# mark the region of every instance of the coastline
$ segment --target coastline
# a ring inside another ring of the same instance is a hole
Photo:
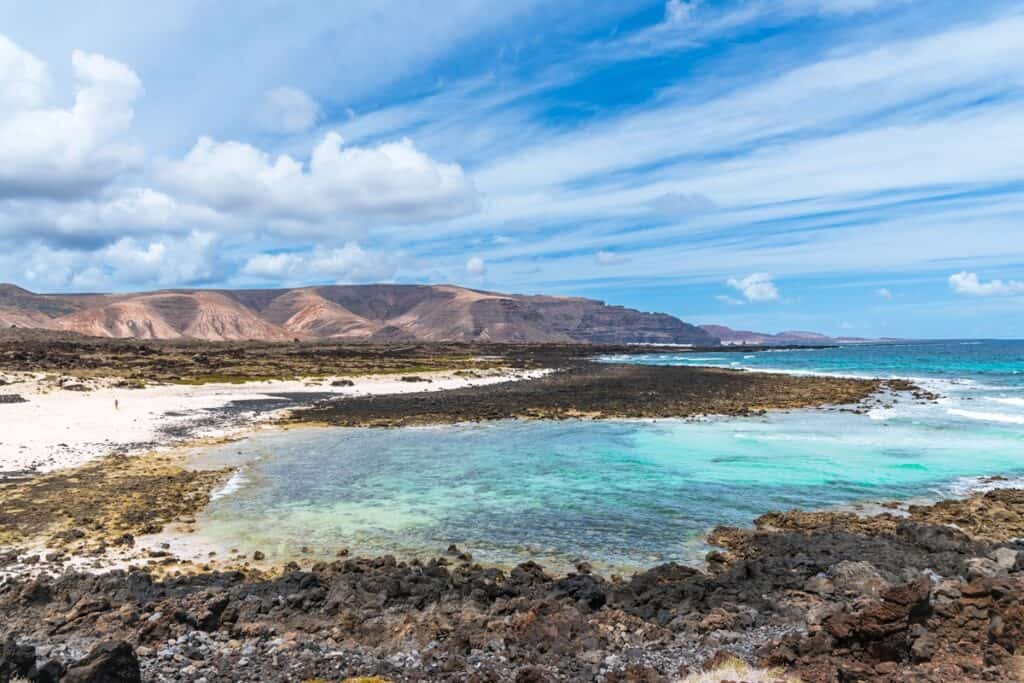
[[[258,431],[339,425],[380,427],[427,426],[501,419],[613,419],[704,418],[708,414],[757,416],[766,410],[832,406],[882,400],[879,391],[909,389],[865,380],[794,378],[782,375],[683,368],[653,372],[648,368],[575,361],[564,367],[502,367],[354,377],[200,385],[157,385],[127,390],[119,378],[80,378],[5,374],[25,380],[0,386],[0,393],[21,392],[29,401],[1,406],[22,414],[12,420],[19,426],[0,445],[0,462],[9,475],[0,490],[12,511],[0,512],[0,542],[31,560],[27,563],[8,563],[2,574],[60,572],[70,568],[98,571],[144,565],[162,573],[209,569],[273,571],[281,567],[251,559],[255,548],[227,554],[222,547],[195,547],[194,519],[227,482],[235,469],[197,470],[184,457],[197,446],[227,442]],[[58,438],[62,455],[31,471]],[[70,421],[75,429],[46,430],[47,420]],[[97,492],[126,490],[133,494],[111,497]],[[417,419],[418,406],[426,407],[428,419]],[[111,414],[134,425],[128,431]],[[67,389],[67,383],[82,384],[85,390]]]
[[[76,661],[103,639],[122,638],[134,649],[147,680],[269,680],[282,665],[299,678],[379,675],[390,681],[461,680],[467,668],[486,673],[484,680],[670,681],[733,657],[799,674],[806,680],[984,680],[1015,666],[1014,653],[964,617],[979,604],[1011,629],[1024,628],[1012,606],[1024,600],[1017,536],[1024,535],[1024,492],[1006,488],[925,505],[878,502],[870,516],[842,510],[777,512],[761,516],[748,528],[715,528],[709,537],[716,545],[700,568],[666,563],[626,577],[601,575],[584,562],[566,574],[552,574],[532,562],[512,568],[482,565],[458,547],[430,561],[389,557],[316,559],[299,557],[283,566],[255,559],[253,547],[226,553],[191,544],[195,516],[230,476],[230,471],[187,469],[182,448],[163,448],[110,455],[5,484],[0,531],[33,531],[44,545],[9,543],[0,553],[0,626],[53,660]],[[339,398],[340,391],[322,391],[333,380],[319,378],[286,407],[267,385],[206,387],[207,395],[261,403],[241,411],[240,430],[269,425],[252,415],[272,415],[274,428],[294,429],[318,424],[427,425],[494,419],[649,419],[761,414],[764,410],[827,407],[863,413],[902,392],[915,401],[933,400],[911,383],[684,368],[655,377],[647,371],[577,362],[556,373],[531,367],[528,382],[512,382],[497,369],[488,385],[451,384],[383,378],[377,388],[398,386],[400,392]],[[174,432],[178,447],[200,436],[199,428]],[[39,528],[23,526],[33,505]],[[205,412],[232,411],[229,400]],[[700,387],[692,396],[670,384]]]
[[[548,371],[536,369],[491,368],[477,371],[432,371],[406,376],[406,381],[395,375],[333,376],[294,380],[268,380],[229,384],[215,383],[197,385],[151,384],[134,389],[124,379],[108,378],[82,379],[36,373],[0,373],[0,396],[18,396],[23,400],[2,405],[5,429],[0,441],[0,480],[80,466],[110,453],[139,454],[200,440],[237,437],[255,427],[277,421],[289,411],[320,399],[452,390],[540,377]]]
[[[628,577],[602,576],[583,563],[566,576],[553,575],[531,562],[506,570],[482,566],[456,547],[435,560],[405,562],[392,557],[338,559],[304,566],[294,563],[271,575],[250,567],[237,571],[209,569],[170,574],[139,566],[106,572],[21,575],[3,581],[0,597],[4,626],[45,659],[67,661],[82,657],[104,638],[129,642],[147,680],[274,681],[286,669],[295,680],[375,675],[391,681],[461,681],[469,668],[493,680],[679,681],[684,674],[714,668],[733,657],[810,681],[1001,681],[1021,666],[1014,646],[1024,624],[1024,581],[1018,537],[1024,534],[1024,491],[1003,489],[967,498],[867,517],[841,512],[789,512],[764,514],[749,528],[718,528],[713,533],[722,550],[709,553],[704,569],[667,563]],[[957,521],[975,519],[977,529],[957,529]]]

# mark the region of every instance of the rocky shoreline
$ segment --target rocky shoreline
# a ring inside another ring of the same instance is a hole
[[[916,400],[930,400],[934,398],[911,383],[898,380],[867,380],[821,376],[799,376],[697,367],[620,364],[577,361],[546,376],[523,383],[505,383],[484,388],[470,387],[443,392],[348,398],[340,400],[327,399],[292,412],[286,420],[291,423],[342,426],[394,427],[508,419],[538,419],[687,418],[709,416],[752,416],[772,410],[831,407],[865,411],[869,402],[880,403],[886,400],[882,393],[901,392]]]
[[[849,513],[775,513],[758,518],[754,529],[717,529],[711,538],[724,549],[710,554],[704,571],[669,563],[627,578],[598,576],[583,564],[567,576],[553,576],[531,562],[507,571],[479,566],[457,548],[431,562],[401,562],[392,557],[349,559],[302,568],[293,564],[276,576],[216,571],[158,577],[146,569],[15,577],[0,583],[0,625],[6,638],[0,669],[36,680],[127,680],[82,677],[84,668],[137,666],[143,681],[294,681],[376,675],[390,681],[674,681],[733,657],[782,670],[804,681],[1006,681],[1024,671],[1024,567],[1018,535],[1024,524],[1024,491],[1003,489],[965,499],[899,509],[866,519]],[[958,517],[984,521],[984,534],[970,534],[947,523]],[[69,677],[52,677],[69,666]]]
[[[752,529],[718,528],[709,537],[718,546],[701,569],[668,563],[628,577],[599,575],[583,562],[570,574],[554,575],[533,562],[507,570],[478,564],[458,547],[429,562],[380,557],[267,566],[253,550],[195,561],[175,556],[153,534],[186,534],[228,472],[192,472],[172,453],[142,457],[115,455],[72,468],[0,484],[0,665],[0,683],[19,677],[34,681],[340,681],[353,676],[378,676],[387,681],[676,681],[734,658],[762,667],[805,680],[1003,680],[1018,667],[1017,635],[1024,632],[1024,577],[1015,539],[1024,532],[1024,492],[1004,490],[928,506],[897,505],[879,516],[794,511],[764,515]],[[292,412],[287,423],[392,426],[500,419],[653,418],[759,414],[765,410],[816,407],[862,412],[900,393],[922,402],[933,398],[907,382],[804,377],[685,367],[669,368],[593,363],[564,349],[517,349],[518,356],[487,360],[487,366],[559,369],[543,378],[431,392],[325,398]],[[398,380],[416,387],[423,378],[412,370]]]

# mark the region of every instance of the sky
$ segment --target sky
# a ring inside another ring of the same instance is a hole
[[[48,1],[0,1],[0,279],[39,292],[122,291],[180,287],[270,287],[363,282],[450,283],[503,292],[576,295],[679,316],[688,321],[767,331],[802,329],[847,336],[1024,338],[1024,3],[993,0],[558,0],[356,0],[297,3],[269,0]]]

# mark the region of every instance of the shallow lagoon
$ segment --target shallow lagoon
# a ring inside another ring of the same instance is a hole
[[[272,560],[294,557],[304,545],[320,557],[332,557],[342,547],[355,553],[431,557],[455,543],[486,563],[511,564],[532,558],[562,570],[583,558],[606,569],[628,570],[669,561],[698,562],[707,550],[702,537],[717,524],[746,525],[765,511],[794,508],[815,509],[888,499],[939,498],[971,491],[985,475],[1024,476],[1024,342],[945,342],[762,353],[684,354],[630,357],[630,362],[722,365],[786,371],[912,377],[944,398],[928,405],[907,399],[861,414],[832,410],[795,411],[758,417],[705,420],[517,422],[381,430],[332,428],[269,432],[203,451],[196,459],[203,465],[241,464],[241,469],[199,520],[199,536],[222,546],[264,550]]]
[[[1020,431],[1000,424],[970,431],[901,420],[880,421],[842,412],[799,412],[756,419],[715,421],[505,422],[493,424],[383,430],[331,428],[266,433],[204,452],[203,464],[246,463],[200,521],[200,534],[219,544],[266,551],[272,560],[292,557],[305,545],[318,556],[331,557],[343,546],[357,553],[433,557],[454,542],[481,560],[506,565],[533,558],[564,569],[581,557],[606,568],[629,569],[670,561],[698,562],[706,550],[701,537],[716,524],[748,525],[755,516],[772,509],[821,508],[867,500],[942,496],[969,487],[980,474],[1024,474]]]

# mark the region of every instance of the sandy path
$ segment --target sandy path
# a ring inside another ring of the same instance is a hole
[[[190,426],[234,401],[270,398],[275,394],[332,394],[352,396],[436,391],[533,378],[545,374],[544,370],[522,371],[477,372],[477,376],[459,376],[452,373],[417,373],[431,382],[404,382],[397,376],[350,377],[353,386],[331,387],[334,378],[314,381],[271,381],[240,384],[211,384],[198,386],[160,385],[137,389],[116,388],[112,382],[92,383],[92,391],[74,391],[61,388],[50,378],[27,375],[5,375],[6,384],[0,386],[0,473],[43,472],[73,467],[114,451],[141,451],[168,444],[167,428]],[[274,412],[240,412],[232,424],[200,425],[187,430],[192,438],[227,436],[255,422],[272,419]],[[2,403],[2,396],[13,394],[23,397],[26,402]]]

